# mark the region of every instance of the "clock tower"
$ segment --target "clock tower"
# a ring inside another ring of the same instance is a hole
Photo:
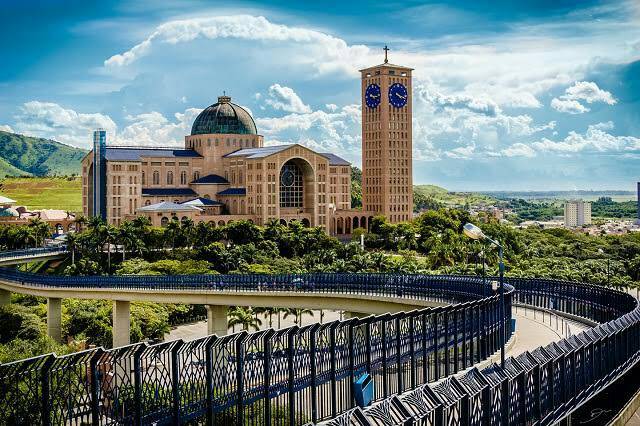
[[[362,194],[363,210],[385,216],[392,224],[412,219],[413,205],[412,162],[412,68],[389,64],[387,57],[388,49],[385,45],[385,58],[383,64],[361,70],[362,112]]]

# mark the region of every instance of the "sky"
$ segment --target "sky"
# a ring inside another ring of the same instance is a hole
[[[459,0],[444,2],[391,1],[268,1],[217,2],[192,0],[120,1],[0,0],[0,58],[0,129],[45,138],[88,149],[93,128],[107,128],[109,144],[130,145],[181,146],[197,114],[224,92],[252,113],[266,144],[299,143],[314,149],[334,152],[357,165],[361,164],[361,118],[359,69],[383,62],[383,45],[389,45],[389,62],[413,68],[413,132],[414,184],[436,184],[451,190],[524,190],[631,189],[640,177],[640,3],[636,1],[505,1]]]

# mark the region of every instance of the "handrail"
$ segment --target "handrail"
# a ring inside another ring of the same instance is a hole
[[[204,289],[212,291],[287,291],[382,295],[412,299],[436,299],[457,304],[386,315],[276,330],[266,330],[250,334],[243,332],[220,337],[210,336],[190,342],[175,341],[149,346],[144,343],[107,350],[100,348],[59,357],[51,354],[0,366],[0,423],[39,423],[80,422],[149,423],[169,418],[173,421],[209,418],[223,423],[231,416],[244,425],[251,410],[265,410],[265,417],[271,412],[286,410],[295,425],[329,418],[354,407],[351,382],[365,370],[377,376],[374,397],[378,399],[436,380],[468,367],[492,354],[498,349],[499,315],[498,298],[479,277],[379,274],[234,275],[67,277],[38,275],[0,268],[0,281],[24,283],[32,287],[54,289],[78,288],[159,289]],[[511,315],[512,286],[507,285],[507,316]],[[511,321],[505,321],[506,328],[511,332]]]
[[[51,254],[61,254],[68,253],[66,246],[62,245],[61,246],[47,247],[30,248],[26,249],[10,250],[0,251],[0,261],[5,260],[20,259],[28,257],[38,257],[42,255]]]
[[[381,420],[385,425],[427,424],[524,424],[553,425],[566,418],[634,366],[640,358],[640,307],[637,300],[627,293],[596,286],[582,285],[550,279],[509,279],[516,289],[513,302],[557,310],[596,321],[600,324],[583,332],[507,359],[503,370],[497,363],[480,370],[473,368],[461,375],[449,377],[437,383],[425,384],[412,391],[389,397],[366,409],[354,408],[331,420],[321,423],[325,425],[379,425]],[[567,296],[558,299],[557,294]]]
[[[636,300],[628,294],[603,287],[549,279],[508,278],[504,326],[510,335],[512,301],[557,310],[595,320],[603,324],[570,338],[509,360],[504,371],[494,365],[482,371],[474,369],[460,378],[449,377],[492,355],[498,348],[500,323],[498,299],[478,277],[386,274],[225,275],[165,276],[55,277],[0,269],[0,281],[27,283],[31,286],[53,289],[77,288],[188,289],[247,291],[292,291],[386,295],[404,298],[438,298],[456,303],[441,307],[276,330],[207,337],[190,342],[174,341],[149,346],[143,343],[108,350],[100,348],[59,357],[51,354],[0,366],[0,424],[40,423],[44,424],[77,423],[105,424],[204,421],[220,424],[268,424],[267,419],[280,419],[278,423],[295,425],[351,416],[366,424],[373,415],[413,411],[412,418],[450,418],[455,412],[476,420],[478,415],[490,424],[538,422],[545,424],[561,418],[636,362],[640,347],[640,316]],[[374,399],[382,404],[363,410],[355,407],[352,382],[365,371],[374,377]],[[380,409],[394,404],[397,410]]]

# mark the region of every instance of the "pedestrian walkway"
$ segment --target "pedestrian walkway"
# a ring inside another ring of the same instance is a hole
[[[540,346],[544,346],[550,343],[580,332],[587,328],[587,325],[552,314],[520,307],[514,307],[514,317],[516,321],[516,336],[514,341],[507,351],[507,356],[516,356],[523,352],[532,350]],[[165,336],[165,340],[181,339],[188,341],[207,336],[207,325],[205,320],[196,323],[181,325],[174,328]],[[314,310],[312,316],[307,314],[302,317],[302,326],[320,321],[320,311]],[[323,322],[328,322],[340,319],[340,312],[324,310]],[[280,322],[281,328],[294,326],[292,315],[285,318],[281,318]],[[270,329],[268,316],[258,315],[262,322],[260,329]],[[277,328],[278,320],[275,315],[272,319],[273,327]],[[241,331],[237,326],[235,332]],[[234,332],[230,327],[229,332]]]

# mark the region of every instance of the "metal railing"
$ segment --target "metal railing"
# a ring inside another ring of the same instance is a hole
[[[4,261],[17,259],[32,258],[30,257],[37,258],[46,255],[63,254],[68,253],[66,246],[62,245],[63,246],[45,247],[33,248],[14,250],[10,250],[0,251],[0,261]]]
[[[385,295],[446,301],[456,304],[407,312],[253,333],[243,332],[220,337],[210,336],[189,342],[173,341],[150,346],[144,343],[108,350],[100,348],[59,357],[52,354],[0,365],[0,424],[168,424],[185,423],[297,425],[332,418],[355,407],[352,383],[361,373],[368,372],[375,378],[374,400],[382,400],[393,394],[407,391],[465,369],[495,352],[499,344],[499,299],[478,277],[372,274],[247,275],[88,277],[58,277],[31,274],[0,268],[0,280],[51,288],[86,287],[185,289],[336,292],[350,294]],[[507,285],[506,325],[509,335],[513,288]]]
[[[498,298],[476,277],[374,274],[238,275],[91,277],[61,277],[30,274],[0,268],[0,281],[50,288],[143,288],[251,291],[305,291],[396,296],[459,302],[448,306],[278,330],[207,337],[187,342],[178,340],[155,345],[139,344],[108,350],[100,348],[59,357],[52,354],[0,365],[0,424],[175,424],[179,423],[296,425],[334,418],[333,425],[347,420],[372,425],[371,418],[385,419],[386,424],[458,424],[496,424],[549,423],[561,419],[636,362],[640,344],[640,316],[635,299],[628,294],[602,287],[545,279],[509,279],[505,325],[511,334],[511,300],[591,319],[603,324],[572,337],[509,360],[504,371],[494,365],[482,371],[474,369],[459,378],[448,377],[489,356],[498,349],[500,320]],[[373,377],[375,406],[366,409],[354,408],[353,380],[366,371]]]
[[[629,294],[605,288],[551,280],[509,279],[516,289],[514,302],[555,310],[601,322],[599,325],[562,340],[506,360],[505,369],[495,363],[481,370],[474,368],[456,377],[449,377],[435,384],[426,384],[404,394],[399,393],[364,409],[355,408],[323,424],[360,426],[379,425],[449,425],[522,424],[550,425],[561,421],[637,363],[640,352],[640,311],[637,301]]]

